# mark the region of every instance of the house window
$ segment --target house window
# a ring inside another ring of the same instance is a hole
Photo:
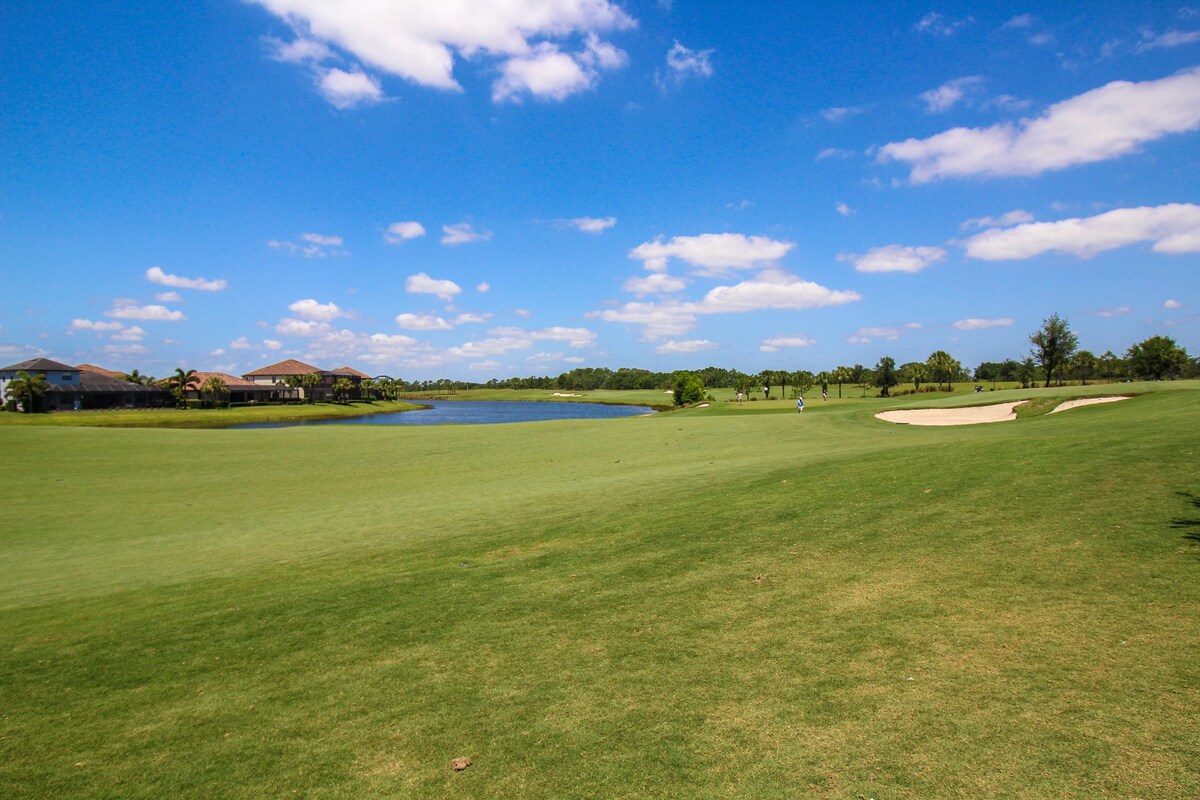
[[[72,378],[72,373],[61,373],[60,383],[66,383],[71,382]]]

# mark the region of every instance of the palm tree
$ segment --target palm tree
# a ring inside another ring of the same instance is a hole
[[[304,391],[305,401],[311,404],[315,402],[312,390],[323,382],[322,376],[318,373],[309,373],[299,377],[299,382]]]
[[[185,371],[183,368],[177,368],[175,374],[167,379],[168,386],[175,397],[177,404],[181,407],[186,407],[186,392],[190,385],[196,383],[196,370],[190,369]]]
[[[216,407],[221,396],[228,395],[228,389],[224,380],[219,375],[210,375],[203,383],[200,387],[200,394],[209,396],[214,407]]]
[[[15,378],[9,382],[5,389],[6,397],[21,404],[24,413],[32,413],[36,404],[35,401],[41,398],[50,387],[44,373],[38,373],[32,376],[26,371],[17,371]]]
[[[121,377],[126,381],[140,385],[150,382],[152,382],[152,379],[147,380],[147,376],[142,376],[136,368],[125,374]]]
[[[360,388],[362,398],[369,401],[373,401],[374,399],[377,386],[376,382],[372,379],[365,379],[361,381],[359,388]]]
[[[348,378],[342,377],[336,380],[332,386],[333,396],[336,401],[345,401],[353,387],[353,383]]]

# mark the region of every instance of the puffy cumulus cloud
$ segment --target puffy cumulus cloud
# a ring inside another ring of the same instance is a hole
[[[936,88],[922,93],[919,98],[925,103],[927,113],[941,113],[949,110],[967,97],[969,93],[979,88],[984,80],[978,76],[967,76],[949,81]]]
[[[220,291],[226,289],[228,285],[224,279],[210,280],[203,278],[188,278],[166,273],[159,267],[155,266],[148,269],[145,274],[146,279],[150,282],[176,288],[183,288],[207,291]]]
[[[328,322],[309,320],[300,320],[292,318],[285,318],[275,325],[275,331],[282,335],[304,337],[314,337],[326,334],[332,329]]]
[[[515,327],[500,327],[489,330],[488,334],[509,337],[526,337],[532,341],[543,341],[547,340],[567,342],[570,347],[577,348],[587,348],[594,345],[596,337],[594,332],[586,328],[554,326],[537,330],[528,331],[524,329]]]
[[[447,302],[451,302],[462,290],[457,284],[450,280],[442,279],[435,279],[422,272],[408,277],[405,283],[405,290],[410,293],[422,294],[432,294]]]
[[[804,347],[811,346],[816,344],[815,340],[802,336],[779,336],[763,340],[760,345],[759,350],[763,352],[778,352],[781,348]]]
[[[1182,303],[1174,299],[1167,299],[1163,304],[1163,308],[1169,310],[1174,310],[1182,308]]]
[[[1093,217],[1068,219],[1055,222],[1033,222],[1006,229],[991,229],[972,237],[965,242],[967,256],[990,261],[1026,259],[1052,251],[1088,258],[1102,252],[1140,242],[1150,241],[1155,252],[1174,254],[1200,252],[1200,204],[1169,204],[1164,206],[1117,209]]]
[[[574,228],[580,231],[588,233],[598,234],[616,225],[617,221],[615,217],[594,218],[590,217],[580,217],[561,221],[563,225]]]
[[[914,247],[895,244],[882,247],[870,248],[865,255],[846,254],[840,255],[839,260],[852,261],[857,271],[870,273],[889,272],[903,272],[916,273],[941,260],[946,256],[946,250],[940,247]]]
[[[477,284],[475,288],[477,292],[482,293],[487,293],[491,288],[489,283],[485,282],[480,282],[482,283]]]
[[[168,291],[154,294],[154,300],[160,303],[177,302],[181,302],[183,298],[178,292],[172,291]]]
[[[711,62],[711,57],[714,50],[693,50],[682,45],[677,39],[666,55],[667,71],[665,76],[660,73],[656,73],[655,79],[660,88],[665,90],[670,85],[678,86],[691,77],[711,77],[713,73]]]
[[[426,231],[421,223],[414,221],[402,221],[395,222],[388,226],[384,236],[386,242],[390,244],[399,244],[405,241],[420,237],[425,235]]]
[[[1158,80],[1142,82],[1117,81],[1053,105],[1039,117],[982,128],[955,128],[926,139],[914,139],[886,144],[879,151],[878,159],[908,162],[912,167],[910,178],[916,184],[949,177],[1031,175],[1119,157],[1170,134],[1194,130],[1200,126],[1200,68],[1192,68]]]
[[[525,318],[531,317],[533,313],[531,310],[519,308],[518,309],[514,309],[513,313],[517,316]]]
[[[328,322],[338,318],[350,316],[348,312],[331,302],[323,304],[312,298],[299,300],[289,305],[288,309],[297,317],[306,320],[312,320]]]
[[[862,297],[854,291],[835,291],[779,270],[766,270],[754,278],[736,284],[715,287],[697,301],[630,302],[614,308],[590,312],[585,316],[610,322],[640,325],[643,329],[643,340],[653,340],[681,335],[692,329],[701,315],[749,312],[768,309],[803,310],[858,301]]]
[[[233,349],[238,350],[244,350],[253,349],[253,346],[245,335],[231,342],[229,346]]]
[[[1020,209],[1015,209],[997,217],[988,216],[966,219],[960,226],[961,231],[973,228],[996,227],[1004,227],[1033,221],[1034,217],[1031,213]]]
[[[649,341],[667,337],[685,334],[693,328],[697,321],[696,314],[685,309],[685,304],[673,301],[661,302],[628,302],[616,308],[590,312],[585,317],[610,322],[637,325],[643,328],[642,338]]]
[[[577,53],[568,53],[561,50],[557,44],[542,42],[533,47],[529,53],[512,57],[502,64],[500,77],[493,83],[492,98],[494,102],[519,102],[523,95],[528,94],[538,99],[560,101],[573,94],[594,87],[600,78],[599,69],[613,69],[626,65],[627,55],[611,44],[600,40],[595,34],[589,34],[584,43],[584,49]]]
[[[678,341],[670,340],[656,347],[655,352],[661,354],[669,354],[692,353],[715,349],[719,349],[719,345],[708,340],[700,339],[698,340],[690,340]]]
[[[270,350],[278,350],[282,348],[282,342],[277,340],[264,339],[262,344],[265,349]]]
[[[110,337],[112,341],[140,342],[145,335],[145,331],[141,327],[134,325],[115,333]]]
[[[844,202],[839,202],[835,205],[835,209],[840,216],[847,217],[851,216],[856,213],[856,209],[852,208]]]
[[[1013,326],[1014,320],[1010,318],[984,319],[983,318],[968,318],[953,322],[954,329],[965,331],[986,329]]]
[[[338,68],[332,68],[322,72],[317,81],[318,90],[328,103],[340,109],[349,109],[360,105],[378,103],[384,99],[383,91],[378,79],[359,70],[345,71]]]
[[[402,328],[408,330],[423,330],[427,331],[444,330],[451,330],[459,325],[467,323],[486,323],[491,314],[483,315],[466,313],[460,314],[450,320],[431,314],[423,314],[401,313],[395,318],[398,325]]]
[[[875,339],[883,339],[891,341],[899,339],[903,332],[903,328],[896,326],[870,326],[859,328],[856,332],[854,336],[847,340],[853,343],[869,343]]]
[[[770,265],[785,255],[794,247],[794,243],[774,240],[763,236],[748,236],[736,233],[691,235],[677,236],[664,243],[661,239],[639,245],[628,253],[630,259],[642,261],[646,269],[655,272],[664,272],[671,257],[683,260],[694,267],[693,274],[708,276],[723,277],[734,271]]]
[[[668,275],[664,273],[654,273],[644,277],[633,277],[627,280],[622,286],[622,290],[640,295],[675,292],[686,288],[687,284],[683,279]]]
[[[486,373],[496,371],[501,367],[501,363],[495,360],[486,360],[469,364],[468,369],[473,371]]]
[[[372,67],[421,86],[454,91],[463,90],[453,73],[457,56],[470,62],[499,61],[492,93],[495,102],[511,100],[526,92],[541,99],[560,99],[594,85],[600,70],[613,69],[625,64],[625,54],[598,35],[602,32],[632,28],[637,23],[610,0],[509,0],[484,4],[470,0],[440,0],[436,3],[395,3],[388,0],[363,0],[353,3],[331,3],[320,0],[254,0],[294,28],[296,40],[274,43],[274,58],[313,68],[322,92],[331,103],[376,101],[383,95],[378,83],[355,65],[349,73],[323,66],[337,57],[331,46]],[[334,72],[341,72],[342,93],[327,93],[323,84]],[[568,38],[579,44],[570,52],[561,48]]]
[[[117,356],[140,355],[150,352],[148,348],[139,344],[134,344],[130,345],[106,345],[101,348],[101,352],[107,355]]]
[[[442,225],[443,235],[440,241],[444,245],[456,245],[489,240],[492,235],[490,231],[477,232],[469,222],[462,222],[452,225]]]
[[[68,328],[68,332],[85,331],[104,332],[119,331],[123,329],[124,325],[119,322],[112,322],[96,321],[74,318]]]
[[[348,254],[342,249],[343,240],[340,236],[325,235],[313,233],[305,233],[299,237],[302,243],[276,240],[272,239],[267,241],[269,247],[292,255],[307,258],[323,258],[331,256],[344,256]]]
[[[103,313],[107,316],[118,319],[130,319],[148,321],[168,321],[173,322],[187,320],[186,316],[181,311],[169,309],[160,305],[138,305],[136,301],[123,299],[114,300],[114,308]]]

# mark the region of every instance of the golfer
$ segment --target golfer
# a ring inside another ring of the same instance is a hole
[[[804,409],[804,401],[802,396],[797,398],[797,407],[798,413],[802,413]]]

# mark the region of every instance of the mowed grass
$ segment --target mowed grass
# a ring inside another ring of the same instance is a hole
[[[29,414],[10,412],[0,413],[0,427],[148,427],[171,428],[216,428],[257,423],[290,422],[401,412],[416,409],[418,405],[401,401],[377,401],[370,402],[297,404],[276,405],[271,404],[211,409],[181,409],[175,408],[95,410]]]
[[[1182,383],[1119,387],[1135,399],[1008,423],[958,428],[897,427],[872,418],[884,406],[935,404],[940,398],[810,404],[802,417],[785,401],[708,408],[633,419],[433,428],[360,426],[231,431],[0,428],[0,468],[0,797],[540,797],[1190,797],[1200,792],[1200,385]],[[449,761],[462,755],[474,764],[454,773]],[[996,391],[986,402],[1022,396]]]

